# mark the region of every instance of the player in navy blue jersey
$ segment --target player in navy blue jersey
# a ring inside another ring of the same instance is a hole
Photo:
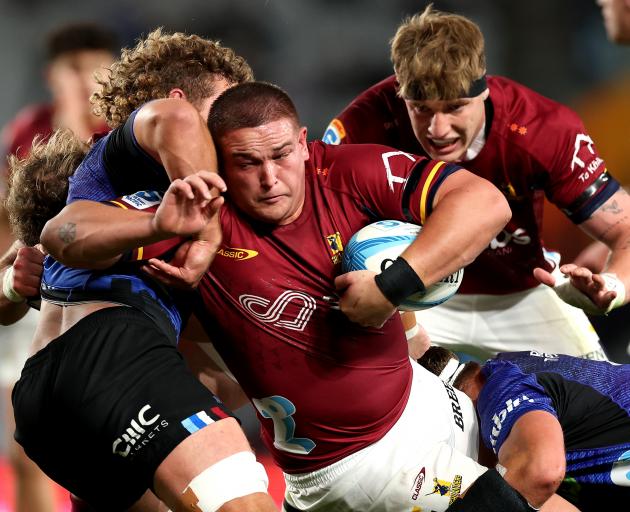
[[[136,193],[109,204],[106,216],[110,220],[127,207],[144,211],[146,237],[138,236],[139,246],[124,259],[92,258],[96,270],[68,268],[49,257],[45,260],[42,290],[42,320],[33,345],[37,353],[28,360],[13,393],[17,440],[48,475],[98,510],[154,510],[158,505],[153,493],[174,510],[193,508],[204,511],[254,510],[267,512],[276,509],[266,491],[267,477],[230,412],[189,372],[175,346],[185,314],[172,291],[141,273],[137,263],[152,255],[141,250],[155,248],[153,242],[178,234],[187,237],[203,233],[223,200],[210,193],[223,187],[220,177],[204,170],[166,184],[166,193]],[[215,96],[230,84],[252,77],[243,59],[214,42],[182,34],[165,35],[156,30],[112,67],[111,83],[101,91],[101,105],[113,125],[128,115],[119,100],[127,93],[132,101],[137,92],[123,86],[137,87],[137,77],[160,76],[162,91],[150,91],[189,107],[190,119],[200,124]],[[96,140],[80,167],[90,174],[100,174],[116,158],[103,149],[115,143],[115,131]],[[168,169],[212,169],[216,164],[209,136],[203,140],[205,151],[196,152],[188,161],[168,164]],[[185,263],[197,255],[201,239],[180,240],[175,257]],[[69,197],[98,199],[99,186],[83,187],[81,181],[71,181]],[[68,243],[76,236],[75,226],[66,225],[58,235]],[[59,443],[71,431],[72,443]],[[147,212],[158,202],[160,207],[155,215]]]
[[[472,361],[460,365],[452,352],[440,347],[431,347],[419,362],[468,395],[476,404],[480,426],[480,436],[486,451],[481,461],[491,465],[493,459],[508,470],[505,476],[532,504],[543,503],[554,491],[583,510],[602,510],[606,503],[627,501],[630,496],[630,366],[533,351],[502,353],[482,365]]]

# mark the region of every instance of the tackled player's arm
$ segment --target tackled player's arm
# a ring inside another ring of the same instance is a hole
[[[505,480],[522,494],[530,504],[537,508],[541,507],[557,490],[565,475],[566,463],[563,433],[559,422],[553,414],[542,410],[534,410],[526,413],[516,421],[498,453],[498,463],[507,470],[504,476]]]
[[[152,243],[161,239],[157,237],[153,225],[153,213],[123,209],[92,201],[81,200],[69,204],[56,216],[47,222],[41,234],[41,243],[54,258],[63,264],[77,268],[106,268],[117,262],[124,252],[147,243]]]
[[[149,154],[164,167],[171,181],[178,178],[183,178],[197,171],[204,170],[217,172],[217,158],[214,144],[204,120],[192,104],[182,99],[168,98],[150,102],[141,107],[135,117],[133,124],[133,133],[140,147]]]
[[[444,277],[469,264],[488,246],[490,242],[511,218],[511,210],[504,196],[492,183],[461,168],[458,172],[450,174],[439,187],[433,203],[433,211],[428,217],[418,237],[401,255],[409,264],[427,286],[434,284]]]

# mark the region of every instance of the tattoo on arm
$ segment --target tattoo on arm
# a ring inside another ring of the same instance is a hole
[[[64,243],[68,244],[74,241],[76,237],[76,224],[70,222],[65,224],[59,228],[59,237]]]
[[[601,207],[602,211],[608,212],[614,214],[618,214],[623,213],[623,209],[619,206],[616,200],[612,200],[610,203],[606,203]]]

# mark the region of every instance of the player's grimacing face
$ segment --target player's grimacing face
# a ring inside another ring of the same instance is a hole
[[[484,102],[488,95],[488,89],[482,94],[472,98],[464,98],[453,100],[405,100],[407,109],[414,133],[423,148],[432,158],[452,162],[462,159],[466,151],[483,125],[485,118]]]
[[[283,225],[291,223],[300,215],[304,202],[304,184],[305,162],[309,156],[306,141],[306,128],[297,126],[294,121],[288,118],[283,118],[254,128],[243,128],[231,131],[221,137],[219,145],[223,160],[223,174],[230,198],[238,208],[253,219],[272,224]]]

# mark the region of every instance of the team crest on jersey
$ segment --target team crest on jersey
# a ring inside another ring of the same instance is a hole
[[[225,247],[221,247],[216,253],[221,256],[239,261],[247,260],[255,257],[259,254],[257,251],[248,249]]]
[[[155,191],[140,191],[133,194],[124,196],[120,199],[125,203],[132,206],[135,209],[141,210],[149,208],[158,204],[162,201],[163,195],[162,193]]]
[[[433,491],[425,495],[427,496],[437,494],[441,496],[449,496],[449,506],[460,497],[462,481],[462,476],[456,474],[452,482],[443,480],[437,478],[433,478]]]
[[[336,232],[333,234],[325,236],[332,254],[332,260],[334,264],[340,263],[342,255],[343,250],[343,246],[341,237],[339,232]]]
[[[331,122],[327,128],[322,139],[324,143],[334,145],[339,145],[343,139],[346,135],[345,129],[341,121],[335,118]]]

